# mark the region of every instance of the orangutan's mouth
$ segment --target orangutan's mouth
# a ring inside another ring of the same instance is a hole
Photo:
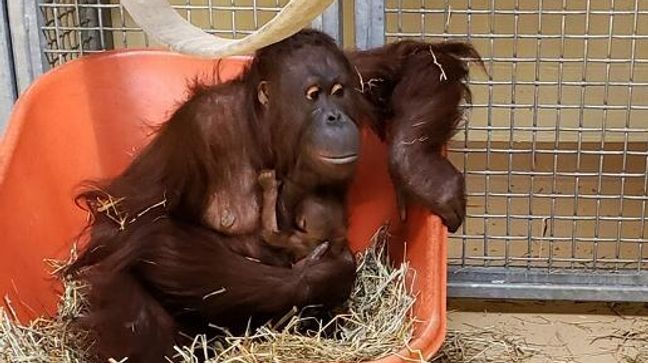
[[[358,155],[356,154],[351,154],[336,156],[332,156],[324,155],[320,154],[320,158],[324,161],[328,163],[339,165],[348,164],[354,162],[358,159]]]

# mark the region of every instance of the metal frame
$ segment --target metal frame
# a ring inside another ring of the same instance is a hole
[[[11,37],[8,26],[8,15],[7,11],[6,0],[0,1],[0,89],[3,89],[0,93],[0,136],[6,127],[10,113],[17,96],[17,92],[15,80],[13,59],[11,45]]]
[[[366,49],[383,45],[385,41],[385,5],[383,1],[363,0],[355,0],[355,46],[359,49]]]
[[[32,82],[36,78],[49,68],[43,50],[46,49],[46,43],[41,31],[43,24],[43,20],[37,4],[38,0],[12,0],[7,2],[8,18],[10,32],[17,88],[20,95]]]
[[[448,273],[448,293],[450,297],[501,299],[552,300],[629,302],[646,302],[648,294],[648,274],[644,273],[628,274],[613,274],[609,273],[597,274],[586,272],[564,272],[550,273],[534,269],[518,268],[500,268],[486,267],[462,268],[450,265]]]
[[[312,27],[325,32],[334,38],[340,46],[343,45],[343,9],[340,5],[339,0],[335,0],[327,10],[315,20],[312,23]]]

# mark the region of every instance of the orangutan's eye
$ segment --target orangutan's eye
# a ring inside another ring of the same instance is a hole
[[[344,89],[342,85],[338,83],[335,83],[331,89],[331,93],[329,94],[340,97],[341,96],[344,94]]]
[[[310,87],[306,90],[306,98],[309,100],[314,101],[318,98],[321,91],[320,87],[315,85]]]

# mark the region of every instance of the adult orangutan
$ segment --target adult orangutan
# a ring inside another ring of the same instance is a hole
[[[198,85],[147,146],[121,175],[111,180],[92,184],[78,199],[93,213],[87,246],[66,272],[89,281],[90,312],[79,322],[97,336],[96,350],[100,358],[129,356],[129,362],[157,362],[172,353],[181,333],[206,332],[208,323],[235,329],[246,325],[249,318],[258,321],[283,315],[288,309],[313,304],[335,306],[347,299],[354,278],[355,263],[348,248],[331,248],[327,242],[319,245],[293,267],[286,252],[262,241],[260,234],[262,191],[256,179],[262,169],[273,169],[284,187],[278,194],[279,229],[295,228],[295,206],[309,194],[324,191],[342,201],[354,172],[359,150],[359,123],[368,121],[390,146],[390,170],[402,201],[415,200],[439,214],[452,231],[462,223],[465,207],[463,178],[441,154],[441,148],[451,136],[461,116],[460,102],[469,95],[463,82],[468,69],[459,56],[477,56],[470,46],[458,43],[432,45],[420,42],[401,42],[366,52],[343,53],[326,34],[308,29],[258,51],[250,65],[237,79],[214,85]]]

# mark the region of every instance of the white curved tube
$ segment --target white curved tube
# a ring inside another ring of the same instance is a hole
[[[122,4],[127,10],[137,24],[150,36],[158,42],[177,52],[201,57],[214,58],[238,55],[250,55],[256,50],[289,37],[308,25],[331,4],[333,0],[292,0],[270,21],[253,33],[241,39],[228,39],[211,35],[191,24],[179,15],[166,0],[121,0]]]

